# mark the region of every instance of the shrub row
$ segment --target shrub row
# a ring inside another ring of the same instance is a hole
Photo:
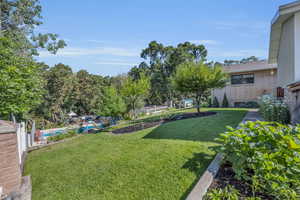
[[[69,131],[66,133],[53,136],[49,136],[51,137],[47,138],[47,141],[52,142],[58,141],[68,138],[72,137],[76,135],[76,132],[74,131]]]
[[[290,123],[290,115],[288,106],[281,100],[279,100],[272,96],[268,95],[265,95],[261,97],[260,104],[260,112],[263,118],[268,121],[273,121],[281,123],[286,124]]]

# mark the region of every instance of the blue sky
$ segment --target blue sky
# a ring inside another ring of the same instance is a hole
[[[43,11],[44,23],[38,30],[43,33],[49,32],[56,33],[67,42],[67,47],[59,51],[57,55],[51,55],[44,51],[40,51],[39,61],[43,61],[52,66],[59,62],[69,65],[76,71],[84,69],[94,74],[107,75],[115,75],[128,72],[130,68],[142,61],[139,55],[141,51],[150,41],[155,40],[166,45],[175,45],[181,42],[188,41],[204,44],[208,50],[208,60],[221,61],[225,59],[238,59],[253,55],[262,58],[267,58],[270,26],[270,22],[280,5],[291,2],[291,0],[178,0],[153,0],[149,1],[137,0],[87,0],[83,1],[75,0],[41,0]]]

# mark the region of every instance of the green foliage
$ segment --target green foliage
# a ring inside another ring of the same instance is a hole
[[[281,123],[286,124],[290,123],[290,114],[288,106],[281,100],[277,100],[275,97],[267,95],[263,95],[260,101],[260,112],[264,119],[268,121],[275,121]]]
[[[216,108],[220,107],[219,102],[216,96],[215,96],[213,100],[212,107],[216,107]]]
[[[227,79],[227,77],[220,66],[210,67],[202,63],[196,63],[191,62],[180,65],[173,77],[173,84],[175,88],[179,91],[183,93],[189,94],[190,93],[194,95],[196,100],[197,110],[200,113],[200,106],[201,100],[204,94],[211,89],[217,88],[221,88],[225,86]]]
[[[249,101],[247,102],[243,102],[235,103],[235,107],[246,108],[259,108],[259,104],[257,102],[253,101]]]
[[[140,75],[143,74],[150,77],[151,88],[149,92],[149,96],[146,101],[150,104],[160,105],[167,102],[170,105],[172,101],[179,99],[180,94],[172,87],[170,78],[174,73],[179,65],[185,62],[197,62],[204,61],[207,55],[207,51],[204,45],[198,45],[187,42],[181,43],[176,46],[166,46],[156,41],[151,41],[146,48],[142,50],[141,55],[142,58],[148,61],[149,65],[143,62],[138,66],[132,68],[128,74],[130,76],[135,80],[139,79]]]
[[[150,84],[149,79],[142,75],[140,79],[136,81],[135,81],[130,77],[128,77],[126,81],[125,81],[121,90],[121,93],[124,99],[127,106],[128,111],[132,112],[132,116],[135,118],[137,116],[136,109],[141,108],[143,104],[144,99],[146,98],[149,92],[150,86]]]
[[[117,91],[114,87],[110,86],[111,87],[105,87],[104,90],[102,102],[102,106],[101,115],[115,117],[120,116],[125,113],[126,109],[126,106],[124,101],[121,96],[117,93]]]
[[[15,50],[19,46],[11,40],[7,38],[2,37],[0,40],[0,117],[8,118],[9,114],[12,113],[21,117],[22,117],[26,114],[32,109],[40,103],[42,92],[42,81],[39,75],[40,69],[38,65],[31,59],[27,57],[15,56]]]
[[[274,197],[274,199],[287,199],[296,200],[299,193],[300,183],[300,126],[294,127],[284,125],[274,122],[261,122],[249,122],[242,124],[240,128],[236,130],[229,128],[229,132],[223,133],[218,141],[223,143],[222,151],[225,155],[225,159],[231,163],[236,174],[237,178],[244,180],[250,180],[254,191],[263,192]]]
[[[44,88],[46,92],[44,95],[44,99],[40,106],[35,110],[35,114],[45,119],[56,123],[65,121],[65,116],[67,112],[69,112],[72,107],[73,103],[72,99],[74,92],[74,87],[75,81],[72,70],[70,67],[62,64],[58,64],[53,67],[49,69],[44,70],[43,77],[45,81]]]
[[[36,34],[35,28],[43,24],[41,15],[42,9],[39,0],[1,0],[0,7],[1,12],[0,15],[0,20],[1,24],[0,29],[0,35],[3,34],[4,36],[12,38],[20,44],[19,48],[14,50],[17,54],[38,55],[37,48],[43,48],[55,54],[59,48],[63,48],[67,44],[62,40],[58,40],[58,35],[52,33],[42,34],[40,33]]]
[[[251,57],[240,59],[242,60],[226,60],[224,61],[224,65],[228,65],[227,66],[229,65],[238,64],[244,64],[254,62],[261,61],[260,59],[254,56],[249,56]]]
[[[74,136],[78,134],[74,131],[69,131],[66,133],[60,134],[53,136],[49,136],[51,137],[47,138],[47,141],[52,142],[54,142],[66,139]]]
[[[43,71],[43,77],[45,81],[44,88],[46,92],[42,103],[34,112],[35,118],[42,118],[46,121],[54,122],[55,124],[60,123],[65,123],[68,112],[72,111],[79,115],[92,114],[101,114],[102,112],[106,112],[105,109],[112,109],[103,107],[103,103],[107,103],[107,98],[113,98],[104,96],[111,94],[107,92],[104,95],[104,88],[109,84],[107,80],[101,76],[89,74],[86,70],[81,70],[76,73],[73,73],[71,67],[63,64],[58,64],[53,67],[47,68]]]
[[[239,200],[239,195],[240,195],[238,190],[237,190],[233,187],[229,185],[230,186],[227,186],[223,189],[213,189],[211,190],[205,195],[204,200]]]
[[[227,108],[225,107],[229,107],[229,104],[226,93],[224,93],[224,95],[222,103],[222,107]]]

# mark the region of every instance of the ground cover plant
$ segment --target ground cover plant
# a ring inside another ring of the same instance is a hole
[[[167,123],[155,128],[146,129],[132,134],[114,135],[106,132],[98,134],[90,134],[62,143],[31,152],[28,156],[25,167],[25,174],[31,174],[33,189],[33,200],[80,199],[90,200],[99,199],[124,199],[128,200],[135,199],[185,199],[214,156],[219,145],[214,139],[221,133],[225,131],[225,125],[236,127],[247,111],[240,109],[210,109],[218,113],[212,116],[182,120]],[[197,111],[193,109],[185,112]]]
[[[253,197],[258,197],[264,199],[299,199],[300,179],[300,126],[295,127],[283,125],[275,122],[261,122],[248,122],[237,129],[229,128],[229,132],[223,133],[218,141],[223,142],[222,151],[225,155],[225,159],[230,163],[237,179],[242,180],[241,184],[248,184]]]
[[[53,136],[48,137],[47,140],[49,142],[54,142],[66,139],[72,137],[76,136],[77,135],[76,131],[72,130],[73,131],[69,131],[66,133],[60,134]]]

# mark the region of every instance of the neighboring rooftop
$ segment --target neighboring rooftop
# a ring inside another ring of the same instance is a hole
[[[292,16],[297,12],[300,11],[300,0],[294,2],[280,6],[279,9],[273,19],[271,23],[271,33],[270,38],[269,57],[269,63],[277,63],[277,58],[279,49],[281,33],[282,29],[282,25],[286,20]]]
[[[230,73],[245,72],[249,72],[256,71],[267,70],[276,69],[277,67],[277,65],[275,64],[268,64],[267,61],[257,61],[259,62],[254,62],[243,64],[237,64],[226,66],[224,66],[225,73],[226,72]]]

